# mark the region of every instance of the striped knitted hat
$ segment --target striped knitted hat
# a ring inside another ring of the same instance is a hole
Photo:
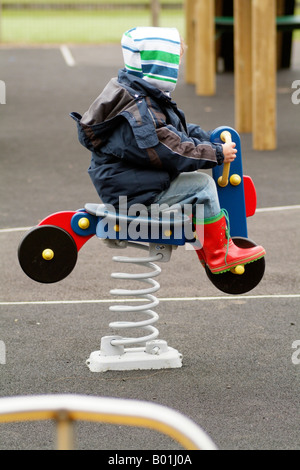
[[[180,35],[176,28],[142,27],[138,27],[125,32],[121,41],[125,65],[127,72],[135,75],[143,79],[165,92],[171,92],[175,89],[177,82],[180,59],[181,41]]]

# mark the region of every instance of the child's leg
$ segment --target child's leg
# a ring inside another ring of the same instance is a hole
[[[195,249],[202,264],[207,264],[210,270],[214,273],[220,273],[231,269],[240,264],[246,264],[256,260],[264,256],[265,252],[264,248],[260,246],[256,246],[249,248],[240,248],[235,245],[231,239],[228,229],[225,214],[220,208],[217,190],[214,180],[208,175],[204,173],[194,172],[196,173],[185,173],[181,174],[173,181],[168,189],[164,191],[156,198],[155,203],[159,205],[166,204],[171,207],[177,204],[191,208],[191,214],[184,213],[193,217],[194,227],[200,243],[200,247],[195,244]],[[201,206],[202,211],[196,210]]]
[[[170,207],[178,204],[181,206],[191,207],[191,214],[186,213],[186,215],[197,216],[197,206],[203,205],[204,212],[203,217],[207,219],[214,217],[221,212],[217,191],[214,179],[205,173],[195,172],[192,173],[182,173],[171,183],[170,187],[159,195],[154,202],[154,204],[161,205],[165,204]]]
[[[173,181],[168,189],[164,191],[156,198],[155,203],[160,206],[164,205],[171,207],[176,205],[185,206],[185,215],[195,219],[199,218],[204,219],[210,219],[216,217],[221,211],[219,203],[218,195],[215,183],[212,177],[205,173],[197,172],[191,173],[182,173]],[[202,247],[204,235],[203,226],[198,227],[194,226],[198,240],[193,245],[194,248],[202,265],[205,266],[205,255]]]

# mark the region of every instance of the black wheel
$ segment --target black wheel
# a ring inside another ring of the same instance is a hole
[[[265,257],[245,265],[245,272],[241,275],[234,274],[230,271],[219,274],[213,274],[206,265],[205,267],[206,273],[211,282],[222,292],[233,295],[237,295],[247,293],[256,287],[262,279],[265,271]],[[239,248],[249,248],[257,245],[254,242],[246,238],[238,237],[233,237],[232,240]]]
[[[54,283],[63,279],[69,275],[75,266],[77,261],[77,247],[74,240],[65,230],[55,226],[47,225],[43,225],[34,228],[27,233],[20,243],[18,250],[18,256],[20,265],[26,275],[35,281],[42,283]]]

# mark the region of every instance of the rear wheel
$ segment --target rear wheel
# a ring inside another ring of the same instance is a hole
[[[67,277],[76,265],[78,252],[77,247],[72,237],[62,228],[50,225],[43,225],[34,228],[26,234],[20,243],[18,250],[18,257],[20,265],[26,275],[35,281],[42,283],[55,283]]]

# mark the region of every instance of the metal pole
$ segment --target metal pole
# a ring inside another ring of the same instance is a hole
[[[68,411],[63,410],[59,410],[56,416],[57,438],[57,450],[74,450],[74,424],[70,416]]]

